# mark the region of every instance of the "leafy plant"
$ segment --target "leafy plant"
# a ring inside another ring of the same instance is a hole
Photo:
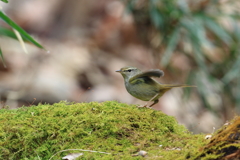
[[[4,21],[17,32],[18,32],[24,41],[27,41],[32,43],[36,46],[42,49],[43,49],[45,48],[41,45],[25,31],[13,21],[2,11],[0,11],[0,18]],[[2,27],[0,27],[0,35],[2,35],[17,39],[18,39],[17,35],[12,31]],[[1,49],[0,50],[0,56],[2,60],[5,67],[7,66],[4,63],[3,55]],[[4,0],[5,3],[6,1],[6,3],[9,1]]]

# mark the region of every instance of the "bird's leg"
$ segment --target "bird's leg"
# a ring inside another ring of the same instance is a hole
[[[145,107],[150,108],[157,103],[158,103],[159,100],[158,99],[154,101],[154,103],[149,106],[148,105],[149,102],[156,98],[159,94],[158,92],[157,94],[150,99],[145,105],[141,106],[138,107]]]
[[[160,101],[158,99],[153,102],[155,103],[153,103],[148,107],[150,108],[154,105],[158,103]]]

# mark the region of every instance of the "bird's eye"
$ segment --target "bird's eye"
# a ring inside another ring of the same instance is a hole
[[[130,72],[133,70],[129,69],[126,71]]]

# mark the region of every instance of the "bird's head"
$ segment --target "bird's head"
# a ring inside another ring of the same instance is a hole
[[[139,68],[134,67],[126,66],[128,67],[124,67],[119,70],[115,71],[121,73],[124,79],[127,80],[136,75],[142,72],[140,71],[142,70],[137,69]]]

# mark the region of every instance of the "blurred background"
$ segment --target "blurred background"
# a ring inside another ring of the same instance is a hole
[[[3,11],[13,20],[45,47],[49,52],[42,50],[31,44],[26,43],[28,54],[24,53],[23,49],[18,41],[0,34],[0,44],[7,67],[6,69],[0,60],[0,109],[7,106],[11,109],[41,103],[54,103],[63,100],[82,102],[116,100],[124,103],[141,105],[146,103],[138,100],[127,93],[122,76],[114,71],[126,66],[135,66],[143,70],[158,68],[165,72],[165,76],[157,80],[162,83],[173,84],[187,84],[196,85],[198,88],[186,89],[173,89],[165,94],[154,108],[174,117],[191,131],[195,133],[213,133],[213,127],[217,129],[240,112],[240,26],[239,13],[240,1],[236,0],[199,0],[195,1],[187,0],[90,0],[81,0],[77,1],[71,0],[29,0],[13,1],[9,0],[8,4],[0,2]],[[1,20],[0,26],[10,28]]]

